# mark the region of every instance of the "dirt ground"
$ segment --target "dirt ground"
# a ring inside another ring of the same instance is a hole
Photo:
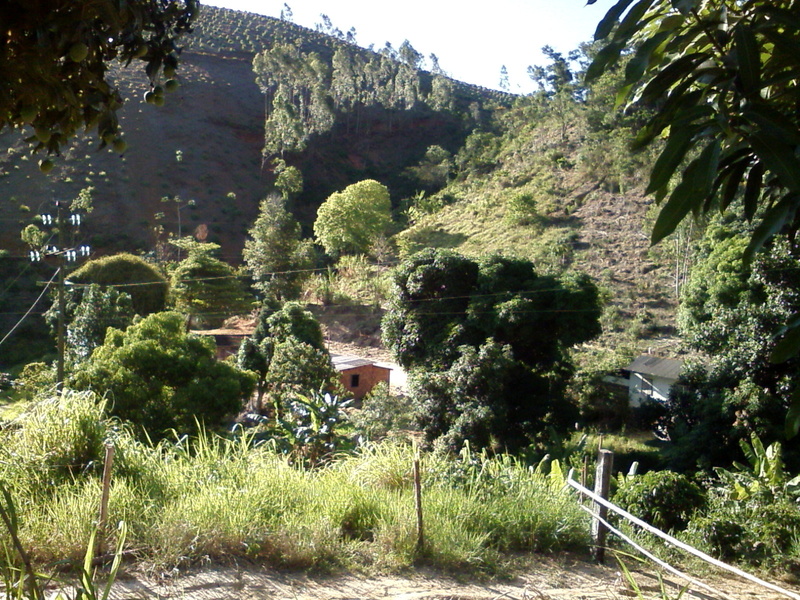
[[[373,576],[343,575],[327,577],[262,569],[211,568],[188,574],[157,579],[144,576],[126,576],[117,582],[111,595],[114,600],[152,599],[165,600],[373,600],[384,599],[407,600],[607,600],[637,598],[617,569],[570,558],[561,557],[557,559],[539,558],[527,569],[511,579],[487,582],[468,581],[420,570],[401,576]],[[682,597],[688,600],[776,600],[787,597],[730,577],[720,576],[703,581],[720,592],[715,593],[690,587]],[[685,583],[671,576],[665,576],[667,595],[661,596],[658,575],[653,571],[636,573],[635,577],[645,599],[678,598]]]

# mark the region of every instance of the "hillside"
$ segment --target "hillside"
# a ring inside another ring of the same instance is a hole
[[[0,158],[0,188],[8,201],[0,204],[0,247],[22,250],[18,240],[19,223],[28,217],[18,209],[24,205],[35,213],[44,201],[73,198],[87,185],[95,187],[96,211],[86,225],[85,238],[99,253],[123,250],[152,251],[156,242],[151,229],[160,223],[170,235],[185,234],[205,224],[211,241],[221,243],[226,259],[239,262],[244,234],[253,221],[258,203],[271,188],[270,163],[262,154],[265,141],[265,99],[255,81],[252,63],[257,52],[285,41],[331,55],[333,47],[346,46],[359,55],[378,56],[374,53],[284,21],[230,10],[204,7],[194,35],[188,38],[178,75],[180,89],[168,95],[164,107],[151,106],[142,100],[148,84],[145,73],[117,67],[115,77],[126,101],[119,117],[128,148],[122,157],[97,148],[94,140],[80,140],[63,156],[56,159],[56,169],[46,177],[37,170],[38,157],[28,157],[19,132],[4,132],[0,141],[8,150]],[[440,114],[422,107],[397,111],[372,106],[366,109],[357,141],[347,132],[347,123],[337,124],[305,155],[294,159],[303,165],[308,189],[297,203],[305,209],[307,224],[326,195],[367,176],[388,180],[436,140],[449,137],[457,145],[465,134],[459,113]],[[461,103],[490,100],[499,94],[454,82]],[[196,200],[196,207],[181,214],[180,232],[175,204],[161,204],[162,197]],[[157,224],[155,215],[161,211],[165,215]]]
[[[473,256],[488,252],[501,252],[532,259],[542,271],[556,273],[572,268],[590,273],[601,285],[609,304],[604,316],[605,341],[616,347],[622,340],[632,348],[667,349],[675,345],[674,312],[677,305],[676,280],[676,235],[656,247],[650,247],[651,202],[643,193],[652,158],[649,154],[629,156],[625,147],[634,125],[623,121],[610,128],[592,123],[609,99],[600,97],[586,103],[572,102],[566,117],[555,109],[552,101],[543,105],[536,98],[521,99],[513,109],[498,114],[494,132],[473,134],[454,162],[469,165],[456,171],[447,186],[436,194],[418,201],[410,228],[398,235],[398,245],[406,254],[426,246],[449,247]],[[680,262],[686,258],[678,251]]]
[[[148,81],[142,72],[118,68],[115,75],[126,101],[119,117],[129,149],[121,156],[99,149],[95,140],[78,140],[47,177],[40,172],[17,131],[3,133],[0,141],[8,150],[0,155],[0,247],[11,251],[2,268],[11,280],[23,267],[25,253],[18,231],[57,199],[71,200],[86,186],[93,186],[95,210],[83,224],[76,243],[90,243],[95,254],[129,251],[159,255],[168,236],[194,234],[222,245],[222,259],[238,264],[246,231],[255,219],[258,203],[272,188],[272,153],[278,147],[287,163],[301,168],[305,188],[291,208],[308,234],[319,204],[330,194],[366,177],[380,180],[390,188],[398,222],[398,245],[402,255],[424,246],[452,247],[471,254],[500,251],[534,259],[542,270],[584,269],[600,281],[612,302],[604,323],[607,333],[642,347],[671,334],[675,284],[668,250],[650,250],[645,228],[649,204],[641,190],[647,156],[634,161],[621,155],[625,128],[591,126],[592,114],[610,110],[605,106],[533,98],[516,101],[509,95],[464,84],[418,69],[397,54],[377,53],[288,22],[248,13],[205,7],[193,35],[187,41],[178,75],[180,86],[160,108],[143,102]],[[9,325],[38,293],[33,280],[51,276],[46,265],[4,288],[0,302]],[[276,98],[289,86],[295,91],[285,100],[299,109],[292,135],[280,133]],[[306,65],[293,73],[290,65]],[[322,98],[315,106],[308,97]]]

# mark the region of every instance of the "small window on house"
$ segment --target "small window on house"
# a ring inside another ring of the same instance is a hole
[[[358,374],[354,374],[350,376],[350,387],[353,388],[359,387],[360,381],[360,375]]]

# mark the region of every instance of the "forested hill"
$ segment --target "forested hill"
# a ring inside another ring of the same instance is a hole
[[[402,255],[422,246],[447,246],[473,255],[494,250],[534,259],[542,270],[584,269],[600,281],[613,302],[605,328],[638,340],[669,333],[676,283],[685,271],[677,244],[650,251],[644,225],[649,205],[642,192],[648,156],[630,157],[625,144],[636,124],[612,111],[613,81],[602,80],[589,89],[580,87],[580,65],[553,53],[550,64],[533,71],[542,84],[542,92],[524,99],[448,79],[436,64],[428,66],[410,44],[373,50],[362,48],[328,23],[325,32],[312,31],[283,20],[205,6],[193,34],[187,40],[177,78],[181,86],[166,95],[163,107],[144,102],[149,83],[143,72],[118,68],[116,77],[126,101],[119,116],[128,150],[121,156],[98,148],[96,141],[80,140],[60,157],[49,175],[42,174],[16,131],[0,135],[5,150],[0,156],[0,246],[21,261],[25,254],[18,232],[55,199],[71,200],[86,186],[94,187],[95,211],[83,222],[79,242],[90,244],[96,254],[124,251],[153,254],[165,249],[168,237],[192,234],[222,244],[222,259],[239,264],[245,234],[256,218],[258,203],[273,189],[275,157],[302,170],[303,188],[290,207],[308,235],[318,206],[330,194],[363,179],[375,179],[388,186],[394,206],[398,247]],[[5,289],[0,308],[18,305],[24,285],[35,298],[35,285],[22,279]],[[13,280],[20,268],[13,260],[3,260],[1,276]]]
[[[83,187],[94,186],[97,209],[85,225],[86,240],[100,253],[119,250],[152,251],[160,236],[187,234],[203,225],[209,239],[221,243],[228,260],[239,261],[244,234],[255,218],[258,203],[272,187],[271,155],[306,149],[310,151],[293,159],[302,164],[307,188],[298,200],[299,213],[308,226],[318,204],[333,191],[368,176],[387,182],[399,199],[404,190],[399,172],[421,158],[429,144],[438,143],[455,150],[490,104],[511,101],[509,96],[463,84],[413,68],[387,50],[381,54],[362,49],[343,40],[273,18],[204,6],[194,32],[187,40],[178,74],[179,89],[166,95],[164,106],[153,106],[142,99],[149,85],[144,72],[118,68],[117,80],[126,101],[119,116],[128,148],[123,157],[98,148],[95,141],[82,140],[56,160],[54,170],[47,176],[41,174],[17,132],[4,132],[1,142],[7,150],[0,155],[0,184],[5,201],[0,204],[0,246],[20,252],[19,229],[44,201],[74,198]],[[366,87],[359,88],[360,99],[349,98],[347,106],[334,106],[330,97],[334,55],[378,67],[369,85],[384,91],[398,73],[407,85],[402,107],[394,96],[384,99],[369,98]],[[298,57],[316,60],[318,86],[309,87],[302,69],[281,57],[290,42]],[[443,111],[425,100],[436,80],[450,106]],[[275,71],[266,71],[262,59],[258,86],[252,63],[259,52],[275,48],[267,57]],[[301,106],[301,122],[286,118],[293,103]],[[290,83],[301,95],[287,99],[285,92]],[[321,140],[307,148],[311,135]]]

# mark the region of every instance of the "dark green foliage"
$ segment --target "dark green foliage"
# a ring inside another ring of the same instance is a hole
[[[415,412],[429,442],[435,441],[456,452],[468,441],[472,447],[514,451],[533,441],[532,434],[544,432],[548,425],[555,425],[562,431],[573,421],[577,413],[572,406],[551,401],[555,396],[546,377],[533,371],[521,361],[515,360],[510,347],[489,340],[477,349],[467,346],[461,347],[459,356],[447,370],[433,372],[421,370],[411,371],[411,394],[415,404]]]
[[[253,303],[252,295],[248,296],[236,273],[230,265],[210,255],[220,247],[215,244],[194,244],[188,257],[180,262],[171,273],[171,288],[170,292],[172,304],[177,311],[187,315],[190,326],[195,329],[219,327],[226,318],[236,315],[249,313]]]
[[[598,290],[587,275],[568,274],[561,278],[537,275],[531,261],[497,256],[486,257],[476,261],[447,250],[426,250],[415,255],[400,265],[395,272],[397,293],[383,323],[384,340],[404,367],[447,368],[459,353],[459,347],[466,344],[477,348],[489,338],[510,346],[515,358],[530,366],[548,367],[563,358],[562,351],[567,347],[592,338],[600,332],[598,321],[600,312]]]
[[[667,531],[673,530],[677,531],[685,529],[692,515],[706,504],[703,490],[684,475],[668,471],[652,471],[643,475],[628,477],[623,480],[613,498],[614,503],[641,519],[662,530]]]
[[[261,202],[258,216],[252,227],[248,232],[248,238],[244,244],[243,256],[247,269],[254,281],[254,286],[269,302],[293,300],[300,296],[303,284],[309,277],[314,260],[313,248],[310,241],[301,239],[301,229],[299,224],[285,208],[286,199],[275,196],[270,196]],[[294,167],[289,167],[282,171],[282,175],[288,173]],[[285,194],[291,194],[291,189],[285,189]],[[284,182],[288,186],[292,187],[290,182]]]
[[[572,369],[564,350],[599,333],[599,304],[597,287],[584,275],[570,275],[563,278],[537,276],[530,261],[496,256],[474,260],[449,251],[429,250],[418,253],[403,263],[395,271],[396,293],[382,323],[384,340],[404,367],[413,370],[413,395],[419,419],[429,440],[439,439],[454,450],[467,440],[479,447],[519,449],[551,425],[562,431],[577,415],[563,399],[564,386]]]
[[[748,237],[729,225],[714,222],[709,228],[700,248],[699,259],[685,288],[679,319],[684,336],[691,346],[707,356],[702,362],[688,365],[679,388],[674,391],[667,405],[668,415],[662,423],[674,443],[669,452],[670,465],[680,470],[728,465],[740,456],[739,443],[755,432],[768,444],[783,437],[783,421],[795,387],[793,380],[800,363],[797,357],[778,364],[770,362],[770,356],[783,323],[800,310],[800,270],[789,243],[783,239],[775,239],[769,249],[758,256],[749,271],[742,262],[741,253]],[[786,459],[793,465],[798,464],[798,444],[788,445]]]
[[[32,6],[18,0],[11,0],[0,5],[0,20],[3,24],[3,41],[0,45],[0,62],[5,88],[0,104],[0,128],[32,125],[37,134],[28,141],[36,147],[55,154],[81,129],[97,128],[103,146],[114,141],[118,133],[117,110],[123,105],[121,96],[108,75],[109,63],[118,60],[123,64],[141,61],[152,84],[159,80],[162,72],[174,72],[180,51],[176,44],[177,37],[189,31],[199,5],[193,0],[174,2],[87,0]]]
[[[690,211],[709,211],[717,197],[726,210],[740,187],[744,190],[748,177],[756,179],[752,197],[744,203],[747,219],[754,218],[756,205],[768,208],[760,215],[761,223],[750,239],[749,252],[757,249],[785,223],[795,230],[800,223],[794,215],[800,196],[800,165],[795,155],[800,139],[796,107],[800,92],[795,84],[800,67],[796,46],[800,38],[796,0],[761,0],[744,4],[727,0],[719,6],[706,5],[695,8],[693,3],[638,3],[629,13],[619,10],[631,3],[622,0],[613,7],[598,28],[595,39],[607,38],[605,46],[598,52],[586,75],[590,81],[614,63],[625,48],[637,48],[627,65],[622,97],[636,97],[640,103],[659,107],[637,139],[638,147],[649,144],[667,129],[670,135],[653,170],[648,190],[663,199],[670,191],[670,178],[684,165],[681,182],[671,193],[653,229],[655,242],[669,234]],[[689,148],[697,148],[701,152],[689,157]]]
[[[710,481],[708,508],[702,515],[692,521],[687,532],[691,540],[720,558],[755,564],[779,560],[791,551],[800,533],[800,510],[797,505],[798,491],[798,478],[790,479],[783,466],[781,445],[775,442],[765,449],[759,437],[753,435],[750,442],[742,441],[741,447],[750,465],[735,464],[732,470],[718,468],[714,470],[718,479]]]
[[[280,417],[284,411],[285,404],[302,395],[307,395],[316,392],[327,392],[337,388],[338,376],[331,363],[330,356],[326,350],[316,348],[291,335],[280,341],[275,341],[273,352],[265,378],[265,385],[268,390],[268,396],[275,409],[275,416]]]
[[[133,310],[138,314],[143,316],[163,310],[166,304],[168,285],[166,278],[160,273],[158,269],[141,258],[128,253],[123,253],[89,261],[70,275],[69,279],[75,283],[97,284],[103,287],[112,286],[123,292],[130,294],[133,304]]]
[[[324,339],[320,325],[313,314],[303,308],[298,302],[288,302],[278,310],[268,315],[264,323],[269,335],[279,340],[285,340],[292,337],[318,350],[325,350]]]
[[[666,142],[653,166],[647,191],[664,203],[652,230],[653,243],[670,235],[689,214],[710,213],[714,210],[731,211],[752,224],[743,254],[747,263],[775,234],[786,233],[793,239],[800,226],[800,112],[796,109],[800,102],[800,28],[798,0],[754,0],[746,3],[730,0],[715,3],[638,1],[628,12],[629,0],[618,0],[597,28],[595,39],[606,39],[587,71],[587,81],[597,78],[629,48],[636,48],[626,67],[625,82],[617,96],[655,109],[651,117],[639,133],[632,147],[641,149],[666,136]],[[775,361],[800,353],[800,319],[785,320],[786,331]],[[794,436],[800,429],[800,395],[796,396],[786,419],[787,432]],[[673,187],[672,179],[680,173],[680,182]],[[740,213],[736,200],[740,198],[744,208]]]
[[[377,441],[395,435],[405,437],[407,431],[412,430],[415,424],[413,416],[414,408],[409,396],[404,393],[393,393],[385,382],[380,382],[362,399],[360,407],[350,412],[348,418],[353,426],[355,434],[360,441]]]
[[[151,315],[131,326],[124,332],[110,328],[103,345],[97,348],[81,370],[73,374],[69,384],[74,389],[92,389],[100,395],[108,397],[110,413],[140,426],[154,439],[166,436],[168,430],[175,429],[178,434],[194,433],[198,422],[213,428],[221,425],[224,418],[235,414],[251,391],[254,383],[252,376],[216,359],[212,340],[186,334],[183,317],[179,313],[167,312]]]
[[[351,400],[319,391],[315,391],[307,394],[295,393],[286,403],[286,408],[272,428],[272,433],[278,447],[291,456],[296,463],[309,467],[317,466],[330,460],[335,453],[349,450],[353,447],[346,417],[346,411],[350,406]]]
[[[382,323],[384,343],[393,351],[401,365],[406,368],[425,366],[435,368],[444,368],[454,360],[459,346],[464,344],[462,322],[465,318],[471,295],[477,284],[478,276],[478,265],[472,260],[453,252],[429,250],[419,253],[399,266],[395,272],[396,296]]]
[[[319,323],[312,314],[297,303],[290,302],[277,309],[265,304],[260,312],[256,331],[241,344],[237,357],[238,367],[254,372],[257,377],[257,389],[256,412],[263,412],[263,398],[267,393],[277,415],[279,414],[285,401],[297,394],[309,394],[320,390],[331,391],[336,388],[336,373],[331,364]]]
[[[94,349],[105,341],[106,330],[110,327],[123,330],[132,322],[134,314],[130,294],[111,287],[104,289],[94,283],[81,291],[81,298],[74,310],[72,318],[66,329],[67,356],[73,361],[80,362],[89,357]]]

